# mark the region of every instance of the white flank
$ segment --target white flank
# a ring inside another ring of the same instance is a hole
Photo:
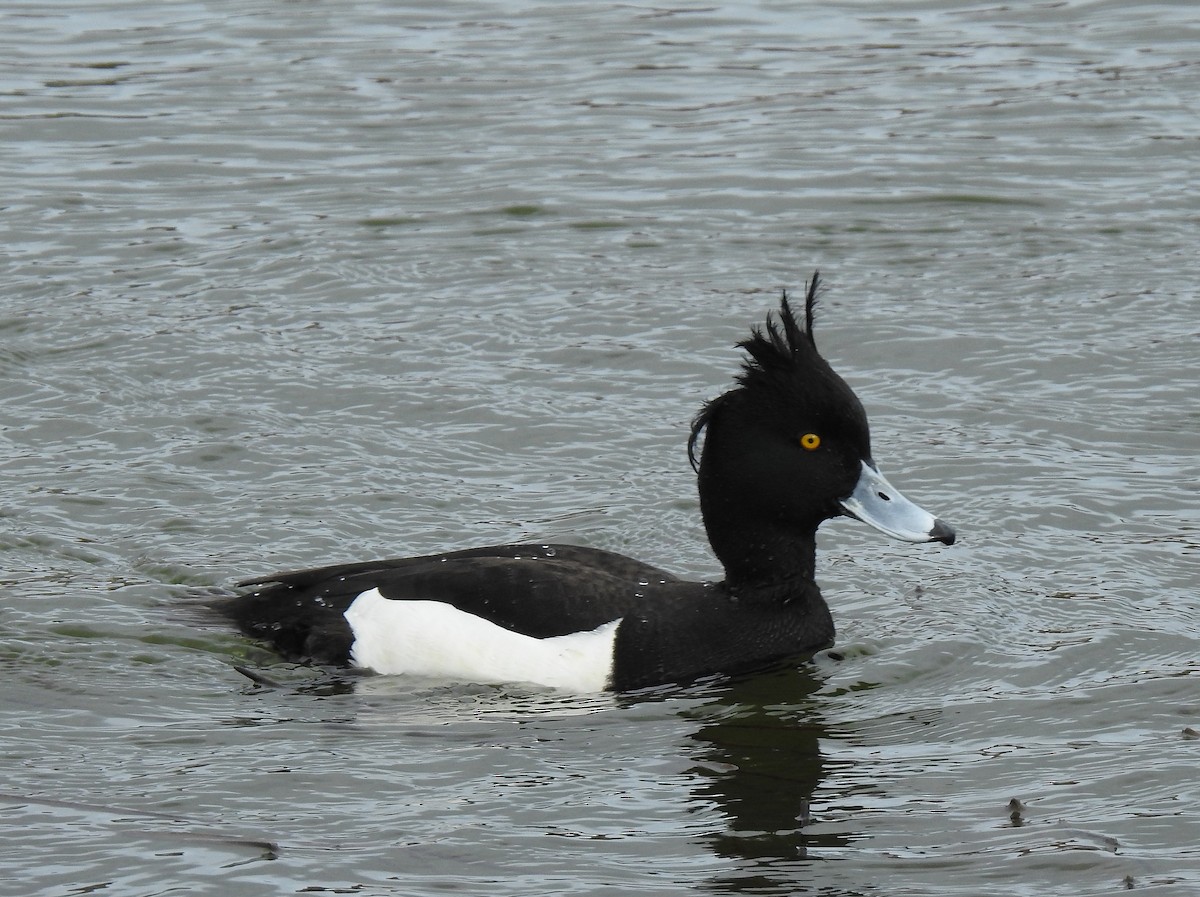
[[[614,643],[619,619],[589,631],[542,639],[516,633],[441,602],[422,600],[389,600],[375,588],[359,595],[344,613],[354,635],[350,661],[356,666],[383,674],[409,674],[483,683],[523,682],[582,693],[604,691],[611,679]]]

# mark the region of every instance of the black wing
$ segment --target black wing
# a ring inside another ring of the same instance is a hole
[[[353,638],[343,613],[360,594],[374,588],[393,600],[437,600],[525,635],[542,638],[595,628],[640,607],[663,584],[679,582],[675,575],[614,552],[569,545],[501,545],[424,556],[339,565],[274,574],[239,584],[253,590],[231,599],[219,609],[249,635],[265,640],[289,658],[328,663],[346,663]]]

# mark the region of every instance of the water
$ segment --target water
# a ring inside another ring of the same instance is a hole
[[[1193,894],[1200,882],[1197,596],[1196,183],[1200,178],[1198,23],[1190,3],[1071,2],[1018,7],[917,2],[711,6],[462,3],[431,10],[366,3],[9,4],[0,45],[4,294],[0,307],[3,459],[2,893],[17,895],[214,893],[763,894]],[[823,528],[818,573],[839,624],[838,650],[794,672],[628,699],[385,679],[293,667],[183,607],[186,595],[276,568],[522,539],[570,541],[623,551],[689,576],[714,576],[683,447],[691,414],[730,382],[738,360],[730,345],[818,266],[828,280],[817,343],[860,393],[872,418],[876,457],[895,484],[960,529],[953,549],[897,545],[847,520]],[[244,679],[235,663],[277,680],[275,689]]]

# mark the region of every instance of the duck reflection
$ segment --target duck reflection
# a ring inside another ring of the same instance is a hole
[[[693,791],[696,801],[719,808],[729,821],[725,829],[713,832],[704,839],[717,856],[743,861],[729,875],[709,883],[713,892],[802,893],[795,862],[805,860],[811,848],[845,846],[845,833],[815,832],[810,828],[810,802],[827,771],[828,762],[821,754],[821,740],[829,737],[813,697],[822,684],[810,668],[801,667],[735,681],[715,692],[713,700],[684,712],[684,716],[702,724],[694,733],[697,784]]]

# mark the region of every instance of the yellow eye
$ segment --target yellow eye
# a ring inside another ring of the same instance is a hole
[[[802,448],[809,451],[816,450],[821,444],[821,440],[818,434],[812,433],[806,433],[800,437],[799,442]]]

